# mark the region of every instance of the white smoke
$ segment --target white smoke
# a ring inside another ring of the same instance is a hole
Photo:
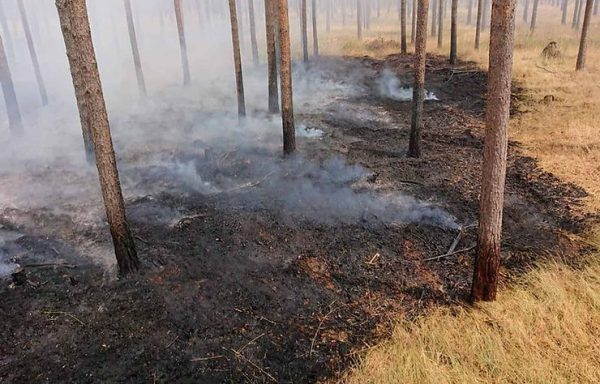
[[[401,101],[411,101],[413,97],[413,88],[409,86],[404,86],[399,78],[389,69],[385,68],[382,72],[376,83],[378,92],[380,96],[394,100]],[[425,90],[425,101],[438,101],[439,99],[434,93],[427,90]]]

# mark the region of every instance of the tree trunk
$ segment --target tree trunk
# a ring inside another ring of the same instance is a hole
[[[139,91],[142,96],[146,96],[147,93],[145,83],[138,47],[135,28],[132,13],[131,5],[130,0],[124,0],[130,43],[132,51],[138,87]]]
[[[433,37],[437,36],[437,27],[438,23],[437,14],[438,4],[437,6],[439,0],[433,0],[432,5],[432,16],[431,33],[431,37]]]
[[[411,35],[411,44],[415,44],[416,26],[416,19],[418,4],[418,0],[412,0],[412,13],[411,18],[412,16]]]
[[[424,92],[426,56],[427,28],[428,11],[429,5],[429,0],[419,0],[417,22],[415,49],[413,96],[412,116],[408,156],[411,157],[420,157],[421,153],[420,143],[421,139],[422,121],[424,98]]]
[[[229,0],[229,8],[233,50],[237,97],[238,109],[238,116],[241,118],[246,115],[242,66],[241,57],[237,13],[236,0]]]
[[[577,15],[576,23],[575,28],[578,30],[580,28],[581,24],[581,17],[584,7],[584,0],[579,0],[579,5]]]
[[[481,28],[482,18],[483,4],[483,0],[478,0],[477,14],[476,27],[475,48],[477,50],[481,49],[480,48],[480,42]]]
[[[472,16],[473,0],[469,0],[468,5],[467,25],[471,25],[472,21]]]
[[[407,36],[406,19],[407,15],[406,2],[408,0],[401,0],[401,53],[406,55],[407,51]]]
[[[277,16],[275,12],[275,5],[277,0],[265,0],[265,15],[266,37],[267,53],[268,75],[268,109],[271,114],[279,113],[277,69],[276,40],[275,35],[276,31],[275,20]]]
[[[483,300],[488,301],[495,300],[496,296],[500,261],[500,253],[506,165],[511,88],[515,19],[515,0],[493,0],[489,56],[488,88],[487,92],[485,145],[482,172],[482,185],[480,201],[480,210],[478,248],[475,264],[471,298],[474,302]]]
[[[357,2],[357,31],[358,39],[361,40],[362,38],[362,0],[356,0]]]
[[[489,22],[490,22],[489,12],[490,4],[490,0],[484,0],[482,14],[481,30],[486,30]]]
[[[529,19],[529,6],[530,0],[525,0],[523,12],[523,21],[524,23],[528,23]]]
[[[4,34],[5,39],[4,40],[5,44],[6,52],[12,60],[14,54],[13,50],[11,33],[10,32],[10,28],[7,21],[4,10],[2,1],[0,1],[0,21]]]
[[[307,20],[307,13],[306,4],[307,0],[301,0],[300,8],[301,12],[300,19],[301,17],[301,38],[303,54],[303,60],[306,64],[308,61],[308,43]]]
[[[451,0],[451,36],[450,59],[450,64],[455,65],[457,64],[457,18],[458,4],[458,0]]]
[[[250,27],[251,46],[252,48],[253,62],[254,66],[258,66],[259,62],[259,58],[257,40],[256,32],[255,15],[254,4],[254,0],[248,0],[249,21]]]
[[[442,48],[443,44],[443,33],[444,25],[443,27],[444,13],[444,5],[445,1],[443,0],[437,0],[438,2],[438,21],[437,19],[438,25],[438,38],[437,45],[438,49]]]
[[[289,34],[288,5],[288,0],[277,0],[279,4],[278,18],[279,22],[280,64],[281,98],[282,119],[283,127],[283,148],[284,154],[292,154],[296,150],[292,87],[291,64],[290,39]]]
[[[90,132],[92,137],[103,198],[120,274],[125,275],[138,269],[139,264],[134,243],[127,220],[110,130],[89,24],[85,0],[56,0],[59,17],[64,39],[83,130]]]
[[[535,30],[537,18],[537,13],[539,4],[539,0],[534,0],[533,6],[532,13],[530,28],[530,32],[533,33]]]
[[[190,85],[190,74],[185,36],[183,15],[181,9],[181,0],[174,0],[174,7],[179,38],[181,57],[183,72],[183,79],[184,85]]]
[[[563,0],[562,5],[562,16],[561,21],[562,25],[566,25],[567,23],[568,2],[568,1],[569,0]]]
[[[578,56],[576,66],[576,70],[579,71],[585,68],[586,53],[587,43],[587,37],[589,26],[591,19],[592,15],[592,11],[594,4],[594,0],[587,0],[586,5],[581,35]]]
[[[2,87],[9,123],[9,128],[13,134],[18,134],[22,133],[23,128],[21,115],[19,109],[11,73],[6,53],[4,47],[2,37],[0,34],[0,84]]]
[[[42,77],[39,63],[30,29],[25,8],[22,0],[18,0],[17,2],[27,43],[30,55],[34,70],[34,72],[37,82],[42,102],[42,105],[46,106],[48,103],[48,99],[44,81]]]
[[[315,57],[319,56],[318,36],[317,25],[317,7],[316,0],[312,0],[312,24],[313,46],[313,52]]]

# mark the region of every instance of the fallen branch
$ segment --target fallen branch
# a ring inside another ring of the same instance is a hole
[[[425,261],[430,261],[437,260],[451,256],[461,253],[469,251],[475,248],[477,246],[472,246],[467,248],[466,248],[455,251],[450,253],[446,253],[442,255],[437,256],[424,259],[422,260]]]
[[[276,379],[270,374],[261,367],[235,350],[233,349],[229,349],[229,351],[233,352],[235,356],[239,359],[243,360],[259,371],[273,381],[273,382],[278,383],[278,380]],[[228,350],[228,349],[223,348],[223,349]]]
[[[332,308],[320,321],[320,322],[311,342],[311,345],[309,353],[309,358],[312,354],[314,349],[314,344],[324,321],[336,308]],[[328,306],[332,306],[335,302],[335,299],[334,301]]]
[[[265,335],[265,333],[264,333],[260,335],[251,340],[240,349],[236,352],[240,353],[247,347],[251,344],[259,339]]]
[[[47,315],[64,315],[78,322],[80,325],[85,326],[85,323],[73,315],[69,313],[60,311],[42,311],[39,313]]]
[[[75,265],[63,263],[40,263],[38,264],[31,264],[23,265],[22,268],[34,268],[55,267],[62,267],[70,269],[74,269],[78,267]]]
[[[193,358],[189,361],[194,362],[205,361],[217,359],[223,358],[226,356],[220,355],[215,355],[217,356],[202,357],[197,358]]]

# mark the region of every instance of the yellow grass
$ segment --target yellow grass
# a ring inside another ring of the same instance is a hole
[[[589,264],[582,270],[575,270],[559,263],[542,264],[524,276],[519,284],[501,292],[498,301],[469,309],[458,307],[438,309],[417,321],[409,322],[400,319],[390,340],[375,347],[359,359],[357,366],[345,375],[343,381],[352,383],[600,383],[600,262],[598,254],[589,255]],[[525,153],[537,159],[542,167],[562,179],[583,187],[590,194],[581,210],[591,212],[600,211],[600,17],[594,18],[591,27],[586,71],[575,73],[579,35],[568,26],[560,26],[560,14],[557,8],[542,6],[540,10],[539,27],[532,37],[518,15],[513,77],[526,91],[526,101],[520,108],[521,113],[511,121],[510,137],[520,142]],[[385,56],[398,51],[393,45],[375,51],[365,49],[365,43],[377,38],[399,40],[399,33],[396,16],[392,15],[374,22],[370,31],[365,31],[363,41],[359,43],[355,37],[355,20],[349,19],[345,28],[338,27],[322,40],[322,51],[334,54]],[[483,68],[487,67],[488,34],[484,33],[480,52],[473,49],[474,28],[461,25],[459,32],[459,58],[478,62]],[[549,41],[557,41],[563,53],[563,59],[556,62],[545,62],[539,54]],[[447,54],[448,42],[440,51],[436,47],[437,39],[429,38],[427,52]],[[589,230],[588,241],[600,245],[600,226]],[[547,104],[542,102],[545,95],[554,95],[555,101]]]

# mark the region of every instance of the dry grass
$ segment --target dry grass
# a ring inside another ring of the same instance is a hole
[[[584,270],[574,270],[559,263],[541,265],[524,276],[520,284],[501,292],[498,302],[467,309],[460,307],[439,309],[415,322],[399,321],[390,340],[372,349],[343,380],[350,383],[600,383],[600,261],[598,255],[590,255],[590,264]],[[538,159],[541,166],[564,180],[582,186],[590,194],[583,209],[592,213],[600,211],[600,17],[594,18],[591,27],[586,71],[579,73],[574,71],[579,35],[568,26],[560,26],[560,14],[557,8],[543,6],[540,10],[539,25],[533,37],[522,22],[519,8],[514,65],[514,78],[527,92],[526,103],[520,107],[522,113],[511,121],[510,136],[521,143],[525,153]],[[336,28],[322,41],[323,51],[334,54],[385,56],[398,51],[391,43],[376,51],[365,48],[372,39],[399,40],[397,19],[392,15],[374,23],[360,43],[354,36],[355,21],[349,20],[346,28]],[[459,56],[464,60],[473,60],[485,68],[487,64],[487,34],[482,35],[481,51],[473,50],[474,28],[463,26],[459,31]],[[563,53],[562,61],[549,62],[542,59],[540,53],[549,41],[557,41]],[[590,228],[588,237],[590,242],[600,245],[600,227]],[[448,47],[437,50],[435,38],[428,41],[429,53],[447,54]],[[546,95],[554,95],[555,101],[548,103],[541,102]]]

